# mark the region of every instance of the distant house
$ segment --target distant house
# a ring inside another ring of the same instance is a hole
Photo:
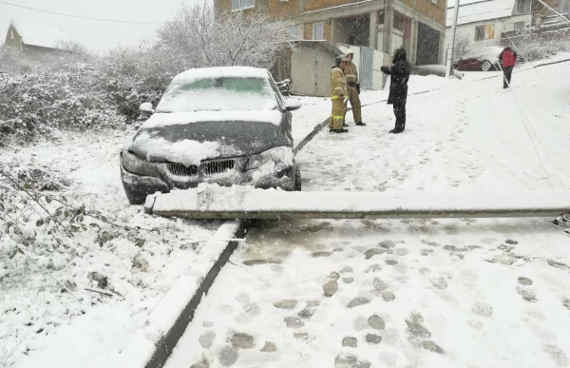
[[[470,47],[487,46],[499,45],[502,33],[512,31],[523,31],[529,27],[531,23],[531,0],[461,0],[460,2],[456,33],[456,42],[465,43]],[[453,22],[454,10],[455,5],[454,1],[450,1],[450,6],[447,12],[447,30],[449,37]]]
[[[47,57],[60,55],[68,52],[60,47],[59,44],[67,39],[64,33],[57,30],[46,28],[35,24],[29,25],[24,25],[19,23],[11,22],[7,30],[2,44],[2,48],[13,50],[17,51],[28,58],[37,59],[41,59]]]
[[[482,46],[498,46],[506,35],[511,36],[532,29],[539,28],[541,23],[553,17],[552,13],[538,1],[534,0],[460,0],[456,34],[456,44],[461,43],[465,47],[470,48]],[[449,0],[448,4],[446,24],[447,30],[447,39],[450,40],[453,21],[455,4],[457,0]],[[542,0],[555,9],[564,11],[568,9],[570,0]]]

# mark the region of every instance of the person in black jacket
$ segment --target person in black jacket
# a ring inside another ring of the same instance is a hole
[[[393,59],[393,63],[391,67],[385,66],[381,68],[382,72],[391,76],[390,81],[390,89],[388,101],[387,103],[393,105],[393,109],[396,120],[394,129],[390,130],[390,133],[400,133],[405,130],[406,114],[406,107],[407,93],[408,89],[407,84],[409,79],[410,67],[406,57],[406,52],[404,48],[398,48],[395,52]]]

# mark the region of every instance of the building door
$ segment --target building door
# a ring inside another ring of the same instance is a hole
[[[360,58],[359,77],[362,90],[363,89],[372,89],[373,83],[372,85],[373,69],[373,49],[368,47],[360,47]]]
[[[418,32],[417,55],[416,64],[419,65],[434,64],[438,64],[439,56],[439,50],[440,32],[439,32],[420,22],[418,22]]]

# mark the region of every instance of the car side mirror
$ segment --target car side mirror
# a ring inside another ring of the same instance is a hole
[[[140,112],[151,113],[151,114],[155,112],[154,111],[152,104],[149,102],[144,102],[139,106],[139,110]]]
[[[287,104],[286,107],[286,111],[293,111],[297,110],[301,108],[301,104]]]

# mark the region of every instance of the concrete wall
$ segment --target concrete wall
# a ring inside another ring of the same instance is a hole
[[[385,75],[381,70],[382,65],[389,65],[391,62],[391,56],[380,51],[374,50],[373,68],[373,72],[372,89],[375,90],[380,90],[384,88],[386,81]]]

